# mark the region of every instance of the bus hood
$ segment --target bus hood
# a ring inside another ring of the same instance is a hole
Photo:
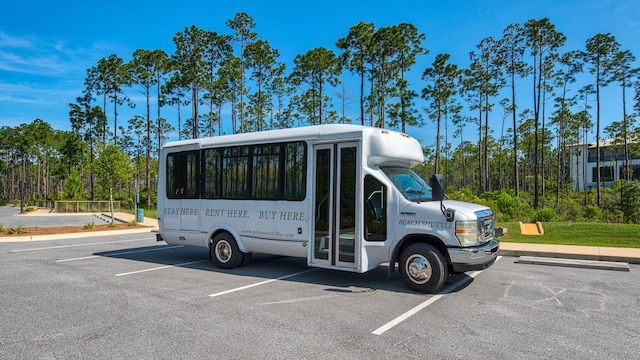
[[[492,216],[493,214],[492,210],[488,207],[483,205],[453,200],[446,200],[442,202],[446,209],[451,209],[456,211],[456,220],[475,220],[479,217],[483,217]]]
[[[455,212],[455,220],[476,220],[481,217],[493,216],[493,212],[489,207],[482,205],[454,200],[444,200],[442,203],[445,209],[454,210]],[[437,221],[446,221],[445,216],[441,211],[445,210],[440,208],[440,202],[436,201],[424,201],[419,203],[412,202],[401,211],[401,215],[414,215],[418,218],[425,218],[432,219],[437,218]]]

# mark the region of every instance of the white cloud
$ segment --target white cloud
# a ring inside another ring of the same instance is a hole
[[[29,48],[33,47],[32,42],[25,38],[12,37],[3,32],[0,31],[0,47],[24,48]]]
[[[60,128],[68,128],[68,104],[74,102],[77,96],[82,94],[87,69],[96,65],[99,59],[114,53],[125,54],[128,50],[122,50],[122,45],[107,42],[83,43],[73,40],[54,38],[48,35],[16,37],[0,29],[0,124],[14,124],[39,118],[56,124]]]
[[[99,58],[108,56],[108,48],[117,48],[114,44],[98,43],[83,47],[71,41],[65,40],[50,39],[45,37],[33,37],[25,38],[12,36],[0,31],[0,70],[10,73],[2,76],[6,78],[18,78],[20,74],[53,78],[61,78],[72,79],[83,78],[87,69],[96,64]]]

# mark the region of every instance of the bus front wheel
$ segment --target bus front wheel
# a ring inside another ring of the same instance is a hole
[[[210,247],[211,258],[217,267],[225,269],[230,269],[239,266],[242,262],[244,257],[235,240],[229,233],[220,233],[214,237],[213,241]]]
[[[416,243],[410,245],[401,252],[400,259],[400,276],[407,287],[415,291],[426,293],[435,292],[443,285],[447,277],[447,270],[444,258],[436,248],[426,243]]]

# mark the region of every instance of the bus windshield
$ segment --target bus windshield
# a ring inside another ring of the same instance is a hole
[[[432,197],[432,189],[423,179],[409,168],[391,167],[386,167],[381,169],[390,179],[397,188],[408,200],[418,202],[424,200],[430,200]]]

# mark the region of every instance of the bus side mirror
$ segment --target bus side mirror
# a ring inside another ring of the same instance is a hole
[[[444,200],[445,190],[445,179],[443,174],[433,174],[430,180],[430,185],[432,189],[432,201],[440,201]]]

